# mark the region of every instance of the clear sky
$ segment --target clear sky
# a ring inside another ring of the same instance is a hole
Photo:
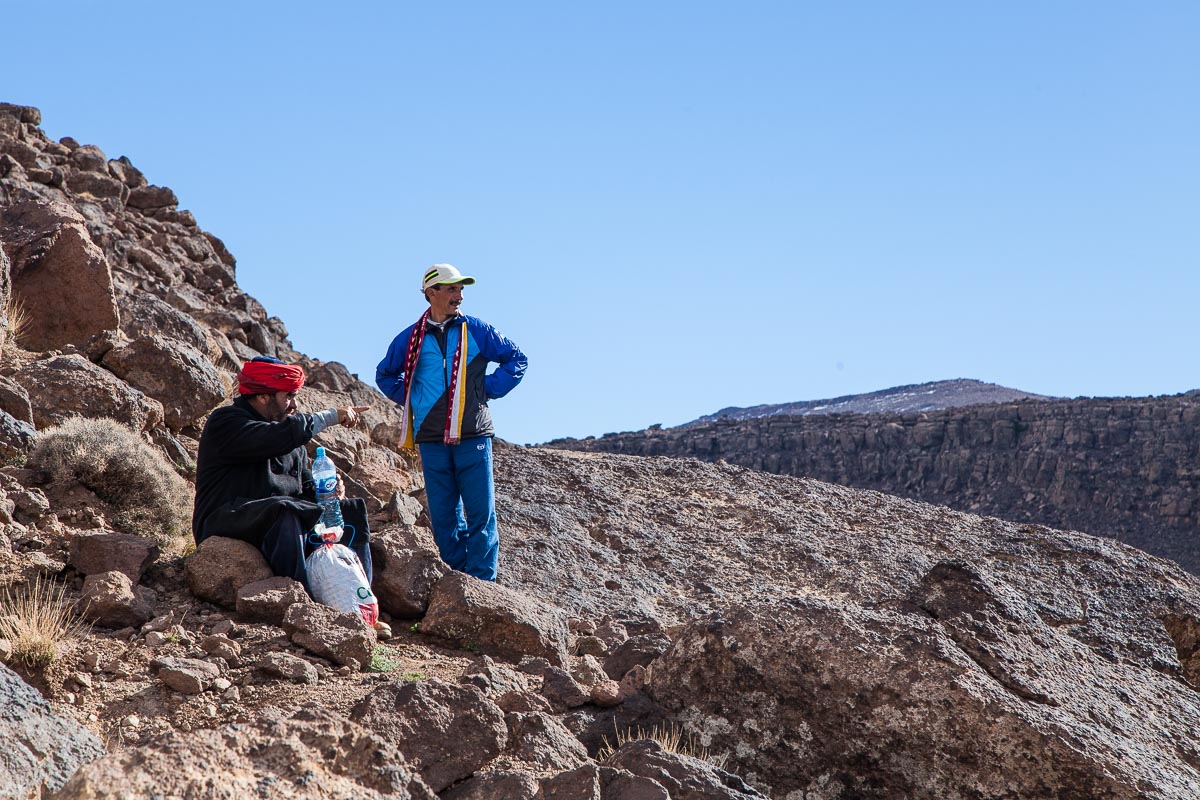
[[[520,443],[681,423],[725,407],[815,399],[964,376],[1048,395],[1164,395],[1194,388],[1200,256],[1200,3],[1163,1],[913,2],[409,2],[0,2],[5,54],[0,100],[40,107],[46,133],[100,146],[111,159],[124,154],[156,184],[171,186],[202,227],[222,238],[238,260],[238,283],[286,323],[297,350],[344,364],[369,383],[392,337],[421,314],[420,276],[430,263],[447,261],[479,279],[463,305],[517,342],[531,359],[525,383],[493,406],[499,436]]]

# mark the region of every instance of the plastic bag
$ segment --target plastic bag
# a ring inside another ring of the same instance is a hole
[[[315,599],[319,602],[345,613],[358,613],[372,627],[378,619],[378,602],[372,591],[360,561],[353,551],[341,544],[323,544],[315,549],[305,560],[310,588]]]

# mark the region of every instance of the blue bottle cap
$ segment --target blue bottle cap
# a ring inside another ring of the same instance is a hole
[[[325,456],[325,451],[324,447],[318,446],[315,451],[315,458],[321,458]]]

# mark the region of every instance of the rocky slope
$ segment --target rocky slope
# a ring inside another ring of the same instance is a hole
[[[701,462],[497,446],[496,471],[502,542],[500,586],[452,574],[437,558],[421,510],[419,478],[395,449],[395,417],[381,397],[337,366],[292,353],[283,325],[237,289],[231,255],[177,206],[169,189],[148,185],[128,160],[107,160],[96,148],[45,139],[35,109],[0,105],[0,287],[21,298],[37,321],[17,325],[11,305],[0,378],[0,588],[49,578],[93,623],[45,666],[29,666],[0,639],[0,733],[9,744],[0,760],[0,797],[363,798],[666,800],[673,798],[1174,798],[1200,795],[1200,583],[1173,565],[1111,541],[975,516],[875,493]],[[87,486],[52,481],[26,458],[39,433],[74,415],[117,419],[174,461],[185,476],[203,417],[224,399],[239,360],[261,352],[302,359],[311,373],[310,408],[347,399],[370,406],[368,432],[336,430],[321,438],[372,510],[377,595],[391,622],[392,636],[308,600],[296,583],[272,577],[251,547],[217,537],[187,556],[119,526],[120,515]],[[691,747],[723,758],[723,768],[640,736],[639,730],[681,734]]]
[[[1200,526],[1200,443],[1195,434],[1200,416],[1200,398],[1193,393],[1171,397],[1024,401],[909,414],[842,414],[827,416],[778,416],[609,435],[596,439],[554,441],[547,446],[602,452],[699,458],[708,461],[724,461],[779,474],[810,477],[855,487],[868,488],[975,512],[1107,536],[1174,560],[1192,572],[1200,572],[1200,551],[1195,538]]]
[[[759,405],[748,407],[728,407],[685,424],[692,425],[728,420],[742,420],[773,416],[798,416],[844,414],[912,413],[985,404],[1014,402],[1020,400],[1045,400],[1050,398],[972,379],[954,379],[901,386],[873,392],[821,400]]]

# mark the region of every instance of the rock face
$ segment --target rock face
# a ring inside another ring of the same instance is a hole
[[[1200,522],[1200,443],[1193,434],[1200,421],[1200,396],[1189,394],[1176,397],[1034,401],[977,406],[924,413],[816,416],[777,416],[733,422],[721,421],[670,429],[606,435],[600,439],[562,440],[548,446],[601,452],[698,458],[714,462],[720,460],[755,469],[867,488],[974,512],[1108,536],[1175,561],[1194,573],[1200,573],[1200,552],[1193,544]]]
[[[869,492],[702,462],[509,450],[496,461],[507,537],[502,572],[527,593],[557,598],[573,613],[597,617],[606,612],[635,622],[631,609],[654,607],[663,624],[681,623],[669,650],[651,663],[646,691],[697,744],[729,759],[727,767],[770,796],[850,798],[1189,797],[1200,792],[1197,754],[1200,696],[1188,681],[1197,661],[1200,582],[1174,565],[1106,539],[978,517]]]
[[[0,788],[0,794],[6,797],[22,798],[39,796],[41,789],[52,792],[62,786],[80,766],[107,754],[100,740],[84,728],[53,713],[48,702],[13,671],[0,664],[0,695],[4,700],[0,705],[0,741],[6,743],[0,749],[0,776],[4,776]]]

